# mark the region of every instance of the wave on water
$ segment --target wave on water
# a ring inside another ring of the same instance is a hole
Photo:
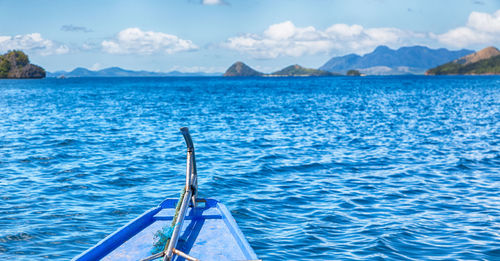
[[[498,77],[348,77],[256,79],[198,78],[124,78],[0,81],[0,259],[30,260],[35,259],[69,260],[167,197],[176,198],[183,185],[185,166],[185,148],[178,127],[189,126],[196,146],[201,196],[219,199],[227,205],[251,245],[262,260],[500,260],[500,81]]]

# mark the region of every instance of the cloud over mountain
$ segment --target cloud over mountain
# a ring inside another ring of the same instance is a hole
[[[0,52],[5,52],[9,50],[21,50],[25,51],[29,53],[34,53],[45,56],[49,55],[64,54],[69,52],[69,47],[65,45],[57,43],[51,40],[44,39],[40,33],[33,33],[29,34],[10,36],[0,36]]]
[[[290,20],[285,22],[269,26],[262,34],[247,34],[230,38],[222,45],[227,48],[247,53],[257,58],[274,58],[284,56],[289,56],[296,57],[308,54],[327,53],[335,50],[350,51],[365,51],[379,45],[399,46],[399,45],[419,43],[425,41],[427,34],[416,33],[395,28],[365,28],[360,25],[335,24],[324,30],[319,30],[312,26],[304,27],[297,27]]]
[[[148,55],[156,53],[161,53],[170,54],[185,51],[197,50],[199,48],[189,40],[185,40],[173,35],[160,32],[144,31],[138,28],[128,28],[119,32],[115,38],[111,40],[106,40],[101,42],[102,51],[113,54],[144,54]]]

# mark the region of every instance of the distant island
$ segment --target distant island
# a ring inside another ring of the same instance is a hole
[[[196,73],[189,73],[176,71],[166,72],[153,72],[141,70],[141,71],[128,70],[118,67],[111,67],[99,70],[90,70],[82,67],[78,67],[71,71],[61,71],[51,72],[47,73],[47,77],[69,78],[72,77],[175,77],[198,76],[221,76],[221,73],[204,73],[200,72]]]
[[[453,61],[436,67],[427,71],[426,74],[429,75],[489,75],[500,74],[500,52],[497,48],[493,47],[488,47],[469,55],[460,58]]]
[[[346,75],[349,76],[361,76],[364,74],[361,74],[358,70],[354,70],[350,69],[352,70],[347,71]]]
[[[244,63],[239,61],[231,65],[226,71],[223,75],[225,77],[257,77],[264,76],[264,73],[259,72],[253,69]]]
[[[287,67],[283,69],[270,74],[267,76],[277,76],[275,77],[284,76],[293,76],[297,77],[306,76],[336,76],[340,75],[340,74],[317,69],[305,68],[296,64],[297,65],[292,65]]]
[[[313,77],[326,76],[335,76],[339,75],[339,74],[316,69],[306,68],[299,65],[291,65],[278,71],[272,73],[266,74],[255,70],[249,66],[242,62],[238,61],[229,67],[226,71],[223,76],[228,77],[308,77],[315,76]]]
[[[7,52],[5,55],[0,55],[0,78],[17,79],[30,79],[43,78],[47,75],[45,71],[42,67],[35,65],[31,64],[27,55],[21,51],[15,50]]]

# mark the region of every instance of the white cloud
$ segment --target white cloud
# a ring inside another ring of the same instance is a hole
[[[146,54],[163,53],[170,54],[183,51],[188,51],[198,49],[198,47],[189,40],[180,39],[180,38],[174,35],[166,34],[161,32],[143,31],[138,28],[128,28],[119,32],[115,39],[102,41],[101,46],[104,52],[115,54]]]
[[[261,34],[247,34],[240,36],[230,38],[222,45],[227,48],[243,52],[248,53],[257,58],[274,58],[282,56],[289,56],[296,57],[308,54],[327,53],[337,50],[344,52],[349,51],[368,51],[379,45],[400,46],[406,44],[411,44],[426,41],[426,34],[421,34],[394,28],[364,28],[359,25],[335,24],[324,30],[319,30],[312,26],[304,27],[297,27],[290,20],[282,23],[271,25]]]
[[[226,4],[226,2],[222,0],[203,0],[200,2],[204,5],[222,5]]]
[[[500,10],[497,10],[493,15],[487,14],[489,13],[472,12],[469,17],[467,25],[469,27],[477,30],[480,31],[492,33],[500,33]]]
[[[472,12],[469,16],[466,26],[455,28],[443,34],[435,35],[434,36],[438,41],[444,44],[456,47],[465,47],[478,44],[494,45],[500,43],[500,9],[493,14],[477,12]]]
[[[81,49],[85,51],[92,50],[97,48],[98,44],[97,44],[93,42],[86,42],[81,45]]]
[[[30,53],[34,53],[46,56],[46,55],[65,54],[69,52],[69,47],[65,45],[58,44],[53,41],[43,38],[40,33],[31,33],[31,34],[11,36],[0,36],[0,52],[4,52],[15,49],[18,50],[22,50]]]

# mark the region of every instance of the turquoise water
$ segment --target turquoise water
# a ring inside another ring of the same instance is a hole
[[[259,257],[265,260],[457,260],[500,260],[500,77],[335,77],[331,78],[234,79],[216,78],[148,78],[0,80],[0,259],[35,260],[41,259],[68,260],[96,243],[107,235],[167,197],[177,198],[184,182],[185,146],[178,128],[190,126],[197,153],[200,195],[215,198],[226,204]]]

